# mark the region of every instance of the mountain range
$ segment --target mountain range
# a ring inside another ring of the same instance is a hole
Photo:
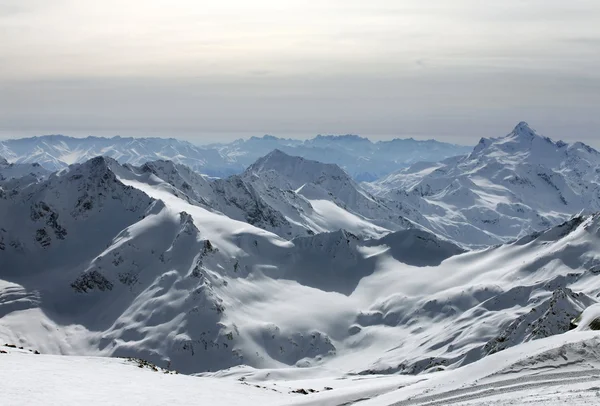
[[[390,141],[371,142],[369,139],[353,135],[335,136],[320,136],[304,141],[279,138],[271,136],[253,137],[247,140],[242,139],[226,144],[217,144],[198,146],[182,140],[157,138],[126,138],[117,136],[112,138],[94,137],[76,138],[59,135],[44,136],[0,141],[0,155],[14,163],[38,163],[47,169],[53,171],[64,168],[73,163],[82,163],[96,156],[102,155],[111,157],[122,163],[137,165],[156,160],[169,160],[179,164],[183,164],[200,173],[216,177],[224,177],[240,173],[259,158],[277,148],[291,155],[339,165],[357,181],[374,180],[395,170],[419,161],[436,161],[452,156],[467,153],[470,148],[431,140],[397,139]]]
[[[320,389],[314,404],[338,404],[393,393],[406,385],[397,401],[439,405],[477,384],[482,392],[494,386],[494,378],[543,373],[554,365],[580,365],[573,373],[593,379],[581,366],[600,361],[592,347],[594,336],[584,332],[568,333],[575,318],[590,308],[576,328],[584,331],[594,321],[600,292],[600,153],[582,143],[555,142],[538,134],[523,122],[505,137],[483,139],[468,154],[431,163],[417,163],[372,182],[358,182],[341,166],[292,155],[275,148],[236,174],[216,179],[178,162],[165,159],[124,162],[102,155],[50,172],[34,162],[0,162],[0,341],[50,354],[136,358],[165,369],[242,384],[248,381],[266,390],[312,377],[331,389]],[[374,384],[350,391],[341,381],[361,378]],[[6,356],[27,357],[17,351]]]

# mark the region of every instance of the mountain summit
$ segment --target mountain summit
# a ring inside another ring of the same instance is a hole
[[[555,225],[582,211],[586,212],[600,210],[600,182],[597,175],[600,171],[600,154],[592,148],[582,143],[569,144],[554,141],[539,134],[526,123],[521,121],[509,135],[497,138],[483,138],[468,156],[451,158],[436,164],[421,163],[397,172],[365,186],[375,196],[400,202],[404,205],[413,207],[428,219],[430,228],[453,240],[469,244],[507,242],[514,238]]]

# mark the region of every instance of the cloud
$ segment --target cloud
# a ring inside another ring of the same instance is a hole
[[[600,129],[599,119],[590,106],[600,105],[600,63],[597,0],[570,2],[555,0],[510,0],[492,3],[475,0],[372,0],[331,0],[322,2],[259,0],[254,1],[228,0],[217,2],[142,0],[96,2],[91,0],[24,1],[5,0],[0,12],[0,120],[5,131],[33,128],[42,132],[87,128],[92,131],[159,131],[206,134],[211,132],[273,134],[359,133],[377,137],[415,135],[477,139],[482,127],[501,132],[523,119],[549,131],[577,127],[577,133],[556,138],[592,136]]]

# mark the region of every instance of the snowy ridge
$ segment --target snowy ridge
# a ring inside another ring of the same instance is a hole
[[[292,187],[293,179],[278,175],[272,179],[267,172],[258,176],[248,171],[239,176],[235,175],[222,179],[209,179],[196,173],[186,166],[166,161],[153,161],[138,167],[126,165],[127,171],[121,172],[124,177],[131,179],[144,179],[154,185],[162,183],[180,197],[184,197],[191,203],[224,214],[230,218],[244,222],[275,233],[287,239],[346,228],[361,236],[378,237],[388,233],[388,229],[373,224],[359,213],[353,213],[346,208],[344,202],[321,190],[324,199],[312,202]],[[354,189],[354,194],[359,193],[360,187],[349,179],[350,190]],[[298,158],[285,155],[286,159],[292,161]],[[331,165],[341,171],[337,166]]]
[[[4,317],[0,321],[0,337],[8,342],[17,342],[52,353],[140,357],[187,373],[218,370],[239,365],[270,369],[302,367],[366,374],[399,372],[410,374],[457,368],[521,343],[566,331],[569,317],[595,301],[600,288],[595,274],[600,262],[600,217],[579,217],[563,225],[508,245],[470,253],[419,229],[405,230],[367,241],[343,230],[288,240],[206,208],[154,174],[158,164],[149,165],[154,171],[133,169],[108,158],[97,158],[51,175],[47,181],[25,187],[0,200],[1,216],[11,219],[2,226],[0,258]],[[82,239],[88,230],[96,229],[102,223],[101,233]]]
[[[28,164],[20,164],[10,163],[4,158],[0,156],[0,187],[5,188],[12,188],[12,184],[15,183],[23,184],[28,182],[31,183],[37,182],[48,176],[51,173],[36,163]]]
[[[424,161],[435,162],[452,156],[467,154],[471,150],[467,147],[430,140],[426,141],[418,141],[411,138],[372,142],[367,138],[351,135],[334,136],[330,135],[319,135],[312,139],[303,141],[279,138],[267,135],[263,137],[252,137],[247,140],[238,140],[229,144],[218,144],[214,146],[227,158],[239,162],[245,166],[249,166],[261,157],[276,149],[280,150],[289,155],[302,157],[320,162],[337,164],[358,181],[369,181],[377,179],[389,173],[395,169],[404,167],[417,162]]]
[[[277,149],[259,160],[245,171],[244,178],[250,182],[260,191],[263,196],[270,196],[269,192],[274,187],[284,190],[291,190],[307,199],[315,210],[322,211],[321,218],[334,220],[339,219],[338,226],[348,229],[350,224],[359,224],[357,230],[365,227],[372,230],[370,235],[381,235],[388,230],[397,230],[423,227],[417,222],[412,222],[403,217],[401,211],[388,207],[385,201],[375,198],[354,181],[347,173],[338,166],[333,164],[325,164],[300,157],[289,156]],[[352,216],[340,213],[338,208],[350,213]],[[317,231],[332,231],[329,227]],[[358,231],[350,230],[356,233],[364,234]]]
[[[378,197],[392,200],[409,207],[422,214],[428,222],[416,221],[432,230],[454,241],[471,246],[504,243],[558,224],[583,211],[590,213],[600,211],[600,153],[581,143],[570,144],[555,142],[538,134],[525,123],[520,123],[505,137],[490,139],[482,139],[469,156],[453,158],[434,164],[421,163],[393,174],[374,183],[362,185]],[[411,220],[411,214],[408,210],[404,215]]]
[[[120,162],[138,166],[148,161],[167,160],[188,166],[197,172],[220,177],[238,174],[258,159],[275,149],[281,149],[292,155],[297,155],[325,162],[338,164],[359,180],[373,180],[412,163],[420,161],[437,161],[450,156],[466,154],[470,150],[465,147],[433,141],[417,141],[412,139],[374,142],[355,136],[318,136],[313,139],[304,141],[285,139],[269,136],[253,137],[248,140],[238,140],[228,144],[218,144],[202,147],[177,139],[116,137],[110,138],[96,137],[76,138],[59,135],[46,136],[0,141],[0,155],[15,163],[38,163],[52,171],[63,168],[74,163],[81,163],[99,155],[109,156]]]
[[[52,171],[64,168],[71,164],[84,162],[96,156],[102,155],[110,157],[120,162],[138,166],[148,161],[161,160],[170,160],[176,163],[184,164],[196,171],[214,176],[226,176],[242,171],[243,167],[222,157],[220,153],[213,149],[199,147],[188,142],[175,139],[151,138],[126,138],[117,136],[112,138],[96,137],[76,138],[59,135],[49,135],[37,137],[8,140],[0,142],[0,154],[13,163],[37,163]]]

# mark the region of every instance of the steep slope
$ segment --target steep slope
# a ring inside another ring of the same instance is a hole
[[[436,164],[421,163],[395,173],[377,182],[362,185],[376,196],[396,201],[422,213],[428,221],[427,225],[430,229],[458,242],[468,245],[488,245],[505,242],[560,223],[583,211],[590,213],[600,210],[600,153],[581,143],[569,144],[554,141],[539,135],[525,123],[519,123],[511,133],[504,137],[492,139],[482,139],[468,156],[449,159]]]
[[[85,164],[73,166],[0,201],[3,247],[0,253],[0,339],[51,353],[140,357],[187,373],[220,370],[245,363],[231,373],[253,376],[264,373],[249,367],[271,370],[310,366],[316,373],[417,373],[456,368],[515,345],[568,330],[570,317],[594,302],[600,291],[597,275],[600,259],[600,216],[578,217],[562,225],[507,245],[470,253],[419,229],[401,230],[378,239],[363,241],[345,230],[288,240],[205,208],[151,172],[136,172],[107,158],[97,158]]]
[[[1,227],[0,273],[0,336],[8,342],[26,343],[45,352],[142,357],[163,365],[170,364],[184,373],[220,369],[244,363],[258,367],[279,367],[287,365],[309,365],[336,356],[336,347],[348,332],[333,321],[340,315],[335,312],[299,322],[296,318],[303,297],[313,297],[313,311],[319,311],[319,303],[337,301],[342,309],[352,302],[348,297],[362,278],[374,272],[377,258],[362,256],[359,239],[342,231],[287,242],[270,233],[203,208],[150,172],[134,171],[108,158],[101,157],[56,173],[42,183],[30,185],[3,197],[0,203]],[[288,301],[289,313],[277,305],[270,311],[253,313],[253,303],[259,307],[264,299],[279,301],[287,290],[297,299]],[[446,252],[441,259],[455,252]]]
[[[275,233],[287,239],[323,232],[328,232],[345,229],[362,237],[379,237],[389,232],[387,228],[375,225],[368,218],[350,210],[342,200],[334,198],[332,192],[321,190],[322,200],[310,200],[294,188],[288,179],[283,176],[269,176],[273,172],[265,171],[258,173],[250,172],[221,179],[210,179],[196,173],[186,166],[167,161],[153,161],[137,168],[128,164],[127,168],[138,177],[153,184],[164,182],[177,189],[181,196],[187,196],[189,201],[202,207],[222,213],[229,217]],[[336,165],[326,165],[338,171],[344,178],[349,193],[357,194],[360,188]],[[294,166],[297,158],[282,154],[282,164]],[[333,185],[340,176],[324,172],[324,177]],[[318,166],[323,164],[307,161],[308,166]],[[393,224],[389,226],[396,229],[401,226]],[[371,215],[378,215],[376,210]]]
[[[319,215],[314,220],[317,224],[330,221],[337,222],[339,228],[344,228],[356,233],[368,223],[387,230],[396,230],[420,227],[403,217],[404,212],[396,207],[392,208],[388,207],[385,201],[375,198],[363,189],[343,170],[339,166],[332,164],[326,164],[288,155],[279,150],[275,150],[257,161],[244,172],[243,178],[253,185],[263,196],[267,197],[271,195],[270,191],[274,188],[293,191],[307,200]],[[427,221],[423,219],[415,211],[413,218],[423,220],[420,225],[427,227]],[[326,225],[321,231],[331,230],[332,226]],[[356,217],[363,220],[357,226],[351,226],[357,223]]]

